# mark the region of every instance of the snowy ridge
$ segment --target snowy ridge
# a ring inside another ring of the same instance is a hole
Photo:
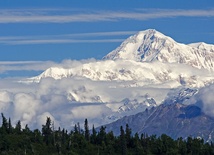
[[[200,43],[193,43],[188,45],[194,48],[198,48],[196,49],[207,51],[214,52],[214,45],[210,44],[207,44],[203,42],[198,42]]]
[[[119,47],[108,54],[102,59],[108,59],[115,60],[120,59],[127,60],[131,60],[145,62],[159,61],[165,63],[165,62],[172,63],[182,63],[187,64],[193,67],[206,69],[210,70],[214,70],[214,45],[211,45],[203,43],[196,43],[187,45],[175,42],[172,38],[168,37],[157,31],[152,29],[150,29],[145,31],[141,31],[125,40]]]
[[[49,77],[56,79],[56,80],[64,78],[68,78],[77,77],[86,78],[90,79],[94,81],[131,81],[130,85],[124,85],[124,87],[136,87],[148,85],[165,84],[169,87],[172,88],[184,85],[195,87],[201,87],[208,84],[214,80],[213,73],[206,70],[200,70],[187,65],[183,64],[178,65],[173,63],[164,63],[156,62],[150,63],[144,62],[144,63],[128,60],[119,60],[117,61],[108,60],[104,61],[100,61],[91,63],[83,64],[77,67],[70,69],[66,69],[54,67],[48,69],[40,75],[36,77],[30,78],[26,81],[33,82],[39,82],[41,79]]]

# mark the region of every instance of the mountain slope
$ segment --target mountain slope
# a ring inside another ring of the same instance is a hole
[[[119,130],[120,126],[124,126],[124,128],[127,123],[132,128],[132,132],[141,134],[143,133],[160,135],[164,133],[174,138],[182,137],[185,138],[189,136],[200,137],[204,138],[205,140],[209,140],[209,138],[213,138],[214,134],[213,132],[214,126],[214,119],[204,114],[198,106],[192,105],[175,104],[167,105],[163,104],[155,108],[154,107],[149,110],[146,110],[135,115],[125,117],[105,126],[108,131],[113,131],[117,135],[119,135]]]
[[[131,60],[145,62],[159,61],[165,63],[183,63],[198,68],[204,68],[210,70],[214,70],[214,63],[213,65],[214,57],[214,45],[210,45],[203,43],[198,43],[187,45],[178,43],[171,38],[153,29],[150,29],[145,31],[141,31],[125,40],[119,47],[108,54],[102,59],[108,59],[115,60],[120,59],[127,60]]]
[[[195,87],[200,87],[205,85],[213,80],[214,62],[214,45],[211,45],[203,43],[195,43],[187,45],[178,43],[171,38],[155,30],[150,29],[145,31],[141,31],[125,40],[119,47],[104,57],[102,61],[96,61],[84,63],[81,63],[77,66],[69,68],[51,67],[38,76],[28,79],[29,82],[39,82],[43,78],[51,77],[55,79],[58,79],[74,77],[81,77],[90,79],[94,81],[138,81],[137,86],[153,84],[167,83],[173,81],[174,85],[169,87],[177,87],[181,85],[186,85]],[[144,81],[139,83],[139,81]]]

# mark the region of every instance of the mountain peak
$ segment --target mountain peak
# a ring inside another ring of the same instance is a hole
[[[152,35],[150,36],[157,34],[162,34],[154,29],[146,29],[148,30],[140,31],[136,34],[136,36],[143,35]]]
[[[181,63],[186,64],[199,69],[204,68],[210,70],[214,70],[214,45],[210,45],[205,43],[196,43],[187,45],[178,43],[171,38],[159,32],[154,29],[150,29],[143,31],[141,31],[125,40],[120,46],[105,56],[103,59],[108,59],[115,60],[119,59],[126,60],[131,60],[139,62],[149,62],[158,61],[164,63]]]
[[[167,36],[166,36],[162,33],[154,29],[146,29],[148,30],[140,31],[136,34],[136,36],[141,35],[153,36],[161,38],[167,38]]]
[[[136,34],[132,36],[131,36],[127,39],[116,49],[111,52],[102,59],[110,59],[114,60],[119,59],[131,60],[138,61],[144,61],[149,62],[155,60],[157,55],[163,47],[165,47],[176,43],[173,39],[159,32],[154,29],[147,29],[149,30],[141,31],[140,31]]]

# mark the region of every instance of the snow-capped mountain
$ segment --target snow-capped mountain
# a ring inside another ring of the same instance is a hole
[[[210,45],[203,43],[195,43],[187,45],[178,43],[171,38],[155,30],[150,29],[145,31],[141,31],[125,40],[119,47],[104,57],[104,60],[100,61],[85,63],[79,65],[72,68],[68,68],[52,67],[43,72],[41,75],[28,79],[30,81],[39,82],[42,78],[51,77],[55,79],[59,79],[73,77],[81,77],[88,78],[95,81],[110,81],[114,80],[119,81],[138,81],[137,87],[140,81],[143,81],[144,85],[165,83],[171,81],[177,82],[176,87],[183,84],[199,87],[203,86],[210,82],[210,79],[213,79],[214,63],[214,45]],[[142,86],[142,82],[141,82],[140,86]],[[203,73],[201,69],[203,69]]]
[[[77,65],[62,67],[54,67],[49,68],[39,75],[35,77],[29,78],[24,81],[30,85],[38,85],[39,90],[35,89],[35,98],[41,101],[42,105],[52,100],[53,96],[61,96],[56,101],[65,105],[61,109],[68,119],[71,118],[75,121],[81,121],[82,117],[87,118],[95,125],[102,125],[116,120],[125,116],[133,115],[148,108],[155,107],[161,104],[168,105],[186,102],[197,94],[199,89],[208,85],[214,82],[214,45],[210,45],[203,43],[195,43],[187,45],[178,43],[171,38],[166,36],[161,33],[154,30],[146,30],[138,33],[130,37],[126,40],[116,49],[104,57],[103,60],[81,61]],[[54,115],[57,119],[62,118],[58,107]],[[63,101],[60,100],[63,95]]]
[[[142,31],[130,37],[123,42],[118,48],[114,50],[104,57],[104,59],[108,59],[115,60],[120,59],[127,60],[131,60],[144,62],[148,62],[157,61],[171,63],[178,63],[187,64],[194,67],[199,68],[204,68],[210,70],[214,70],[214,45],[211,45],[203,43],[196,43],[187,45],[178,43],[171,38],[153,29],[148,29],[150,30]]]

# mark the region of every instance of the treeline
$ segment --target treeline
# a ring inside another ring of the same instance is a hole
[[[175,155],[210,155],[214,154],[214,145],[211,143],[205,143],[203,139],[193,138],[189,137],[186,139],[179,138],[175,140],[168,136],[164,134],[158,137],[154,135],[150,136],[145,134],[139,135],[137,133],[133,135],[131,129],[127,124],[124,129],[121,125],[120,129],[120,136],[116,136],[111,132],[106,133],[104,125],[97,132],[94,127],[90,131],[89,128],[87,119],[85,119],[84,126],[83,130],[78,123],[71,132],[60,128],[54,130],[53,123],[49,117],[47,117],[46,124],[42,125],[42,130],[35,129],[33,131],[29,129],[27,125],[23,128],[21,127],[21,123],[22,122],[18,121],[14,128],[11,124],[11,119],[7,120],[2,113],[2,125],[0,128],[0,154],[11,155],[57,155],[61,154],[66,155],[115,155],[119,154],[126,155],[146,155],[153,154],[164,155],[168,154]]]

